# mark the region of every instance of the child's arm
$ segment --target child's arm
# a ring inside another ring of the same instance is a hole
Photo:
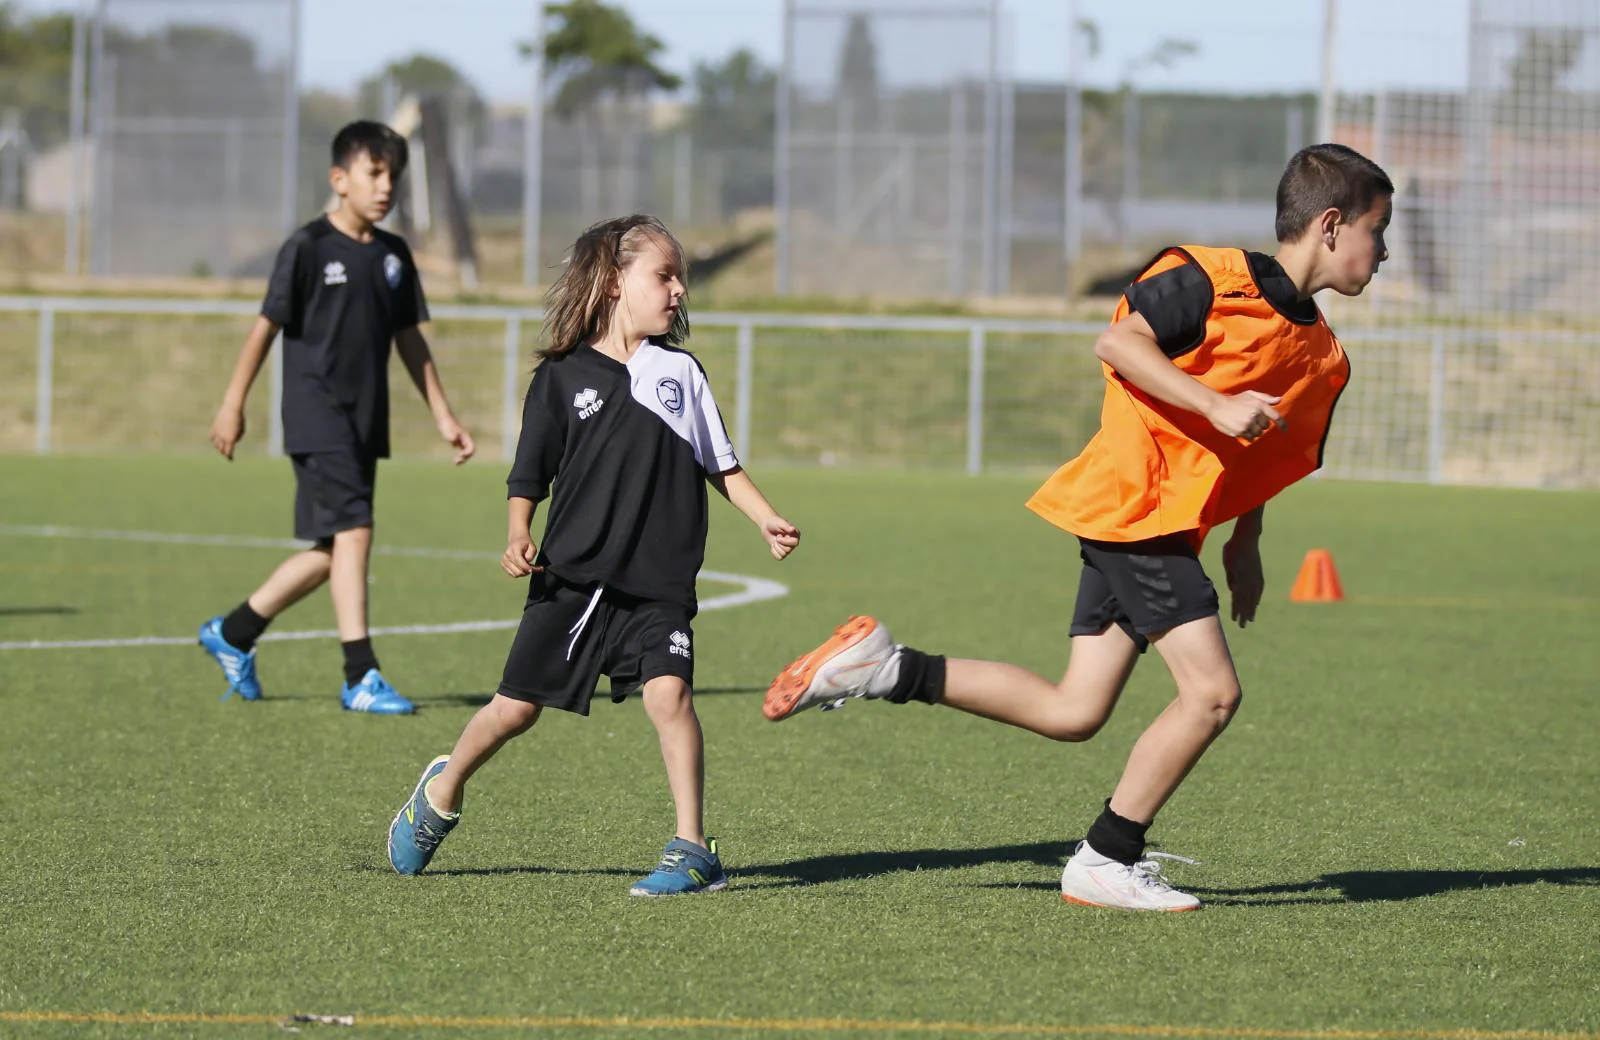
[[[721,473],[708,475],[708,480],[716,490],[760,528],[773,556],[780,561],[799,545],[800,531],[778,514],[742,467]]]
[[[502,569],[511,577],[525,577],[544,568],[533,566],[537,556],[537,547],[531,539],[531,524],[537,504],[535,500],[513,496],[508,499],[508,526],[507,547],[501,559]]]
[[[1096,355],[1136,388],[1165,403],[1204,416],[1218,431],[1230,436],[1253,440],[1273,425],[1284,426],[1284,420],[1272,406],[1279,401],[1278,397],[1250,390],[1234,395],[1223,394],[1210,388],[1178,368],[1162,350],[1148,321],[1136,311],[1102,333],[1095,345]]]
[[[395,342],[402,361],[432,414],[441,437],[457,449],[453,463],[460,465],[472,457],[475,451],[475,445],[471,436],[454,415],[444,390],[428,345],[419,328],[414,326],[396,332]]]
[[[222,403],[217,412],[210,430],[210,439],[215,448],[231,461],[237,444],[243,437],[245,430],[244,407],[249,392],[281,327],[267,318],[258,316],[242,347]]]
[[[1230,616],[1242,628],[1253,621],[1264,592],[1264,575],[1259,549],[1259,539],[1263,528],[1264,504],[1236,518],[1231,536],[1223,548],[1224,571],[1231,596]]]

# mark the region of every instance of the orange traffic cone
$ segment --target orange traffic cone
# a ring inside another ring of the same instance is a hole
[[[1344,598],[1342,586],[1330,552],[1323,549],[1313,549],[1307,553],[1290,593],[1290,600],[1296,602],[1337,602]]]

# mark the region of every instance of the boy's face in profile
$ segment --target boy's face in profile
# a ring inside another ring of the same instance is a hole
[[[1333,274],[1331,287],[1344,296],[1358,296],[1364,290],[1378,270],[1379,266],[1388,256],[1384,236],[1392,218],[1393,202],[1391,195],[1380,195],[1366,212],[1350,222],[1337,225],[1331,247]]]
[[[350,159],[348,167],[334,166],[330,172],[330,184],[345,206],[367,224],[377,224],[386,217],[392,205],[394,189],[394,177],[386,162],[361,151]]]

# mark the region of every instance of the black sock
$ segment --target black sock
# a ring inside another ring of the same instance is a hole
[[[931,704],[939,704],[943,697],[946,674],[946,659],[942,656],[928,654],[905,646],[900,652],[899,673],[895,687],[885,698],[894,703],[905,703],[912,699]]]
[[[370,637],[340,643],[344,656],[344,668],[347,685],[355,686],[369,670],[379,668],[379,664],[372,647]]]
[[[272,620],[260,615],[245,601],[223,619],[221,627],[221,635],[229,645],[247,653],[252,649]]]
[[[1146,834],[1150,824],[1136,822],[1120,816],[1110,809],[1108,797],[1103,811],[1090,828],[1086,840],[1095,851],[1113,860],[1131,865],[1138,861],[1144,855]]]

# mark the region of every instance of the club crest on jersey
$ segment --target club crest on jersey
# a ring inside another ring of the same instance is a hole
[[[573,402],[574,407],[578,410],[578,418],[582,420],[588,418],[600,410],[604,402],[593,388],[586,388],[575,395]]]
[[[658,381],[657,388],[658,401],[669,411],[675,415],[682,415],[684,410],[684,394],[682,384],[675,378],[667,377]]]
[[[383,263],[384,274],[387,282],[391,289],[398,288],[400,283],[403,271],[402,263],[398,257],[391,253],[385,256]]]
[[[691,642],[689,636],[681,631],[673,631],[669,638],[669,653],[687,658],[691,658]]]

